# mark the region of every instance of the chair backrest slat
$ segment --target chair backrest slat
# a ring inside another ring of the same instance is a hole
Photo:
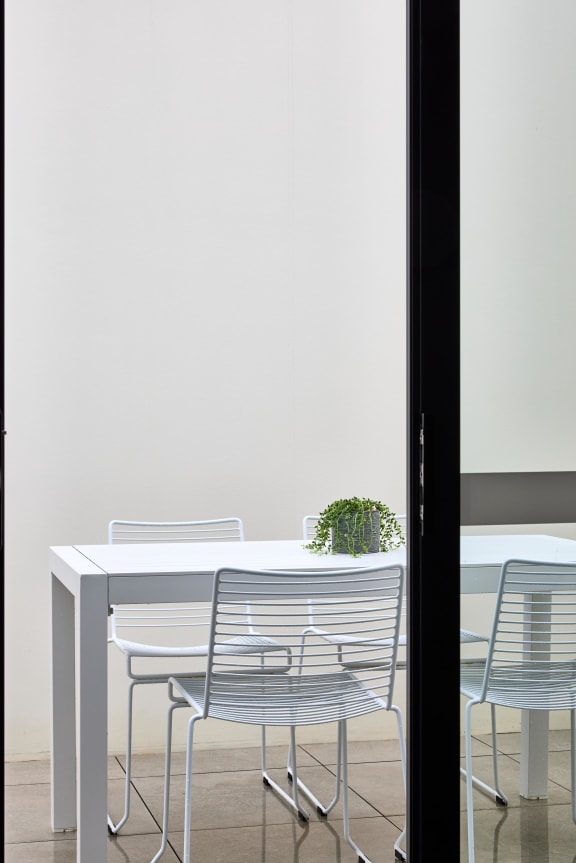
[[[517,560],[508,560],[502,568],[493,627],[489,645],[484,684],[484,697],[490,688],[505,687],[508,680],[525,680],[531,700],[535,700],[540,690],[545,701],[549,692],[558,690],[558,679],[565,681],[558,696],[567,698],[565,707],[576,707],[576,564]],[[524,697],[520,690],[519,698]]]
[[[403,590],[404,568],[399,565],[392,567],[375,567],[333,571],[270,571],[223,568],[216,572],[206,688],[207,696],[206,716],[213,710],[226,710],[242,693],[257,687],[259,703],[252,708],[255,723],[263,721],[262,708],[265,704],[284,715],[285,725],[291,709],[298,712],[298,721],[328,721],[339,710],[348,715],[357,715],[381,708],[389,709],[393,691]],[[242,633],[231,611],[233,606],[250,601],[254,626],[260,636],[285,647],[290,657],[289,668],[282,652],[263,654],[255,651],[232,649],[229,641]],[[342,649],[313,634],[306,634],[311,600],[321,624],[345,644],[346,657],[343,663]],[[280,724],[276,712],[270,722]]]
[[[181,522],[154,522],[113,520],[109,523],[108,532],[109,543],[144,543],[177,542],[228,541],[244,541],[243,521],[239,518],[231,517],[227,518]]]
[[[211,615],[211,603],[194,603],[193,607],[183,605],[176,607],[160,604],[144,606],[112,606],[111,631],[113,638],[140,644],[149,642],[148,629],[154,629],[154,643],[161,649],[187,643],[196,644],[199,637],[206,638]],[[244,541],[243,521],[235,516],[220,519],[168,522],[112,520],[108,526],[109,543],[116,544],[139,543],[159,543],[221,541]],[[243,605],[235,610],[241,617],[244,627],[251,631],[249,607]]]

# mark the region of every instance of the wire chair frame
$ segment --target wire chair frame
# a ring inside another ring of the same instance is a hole
[[[172,715],[177,707],[188,706],[193,712],[188,724],[185,789],[184,862],[189,863],[190,849],[192,757],[194,727],[197,720],[211,718],[250,724],[289,728],[291,744],[295,748],[295,730],[300,726],[336,722],[338,727],[338,758],[341,768],[345,839],[363,861],[368,859],[350,837],[348,811],[346,720],[379,710],[395,712],[401,744],[403,775],[405,781],[405,757],[401,712],[393,702],[393,695],[404,579],[403,565],[332,571],[273,571],[226,568],[216,572],[206,679],[174,677],[169,680],[170,705],[168,711],[162,846],[153,861],[159,860],[168,844]],[[292,661],[287,664],[279,654],[270,653],[265,664],[255,652],[230,650],[230,640],[238,634],[233,609],[240,602],[250,602],[254,622],[262,636],[285,645]],[[306,638],[301,635],[306,623],[310,598],[317,601],[323,623],[347,638],[347,648],[357,661],[354,671],[344,668],[333,645],[321,638]],[[266,782],[303,820],[310,818],[299,799],[297,774],[289,795],[269,778]]]
[[[576,820],[576,564],[514,559],[505,562],[502,567],[493,624],[485,662],[461,662],[461,694],[467,698],[465,720],[466,765],[461,772],[466,781],[468,861],[474,863],[473,787],[492,797],[500,804],[507,805],[507,799],[500,787],[497,766],[495,731],[495,707],[499,706],[536,710],[566,710],[570,712],[571,750],[572,818]],[[484,702],[490,704],[492,719],[494,788],[479,780],[472,774],[471,731],[471,712],[473,707]]]
[[[111,605],[110,610],[110,632],[109,643],[113,643],[124,655],[126,663],[126,673],[129,679],[126,725],[126,767],[124,797],[124,811],[117,823],[108,814],[108,830],[113,835],[117,834],[129,818],[131,797],[133,707],[134,688],[141,684],[165,684],[171,675],[179,673],[178,667],[183,660],[190,660],[189,674],[204,675],[208,648],[207,639],[212,613],[212,603],[195,603],[191,605]],[[108,538],[110,543],[134,543],[227,541],[231,542],[244,541],[243,521],[235,516],[221,519],[181,522],[145,522],[114,520],[108,524]],[[288,662],[285,649],[276,643],[272,645],[258,635],[253,626],[249,604],[241,603],[235,609],[237,625],[243,629],[238,642],[245,648],[256,649],[262,657],[270,651],[280,651],[284,657],[284,665]],[[154,670],[146,672],[139,670],[142,662],[151,667],[147,660],[154,660]],[[265,769],[265,729],[262,727],[262,751],[263,773]],[[174,660],[172,668],[156,668],[156,660],[164,662]],[[201,667],[192,670],[192,659],[202,659]]]
[[[302,524],[302,536],[305,541],[309,541],[313,539],[315,535],[316,526],[319,520],[320,516],[310,514],[303,517]]]
[[[108,543],[136,543],[224,541],[244,541],[244,529],[242,520],[236,516],[227,518],[181,522],[162,522],[128,521],[114,520],[109,523],[108,530]]]

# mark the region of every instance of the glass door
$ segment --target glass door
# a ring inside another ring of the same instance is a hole
[[[461,519],[463,535],[544,535],[576,539],[576,449],[574,437],[576,414],[576,114],[576,6],[569,0],[485,0],[481,3],[460,0],[460,60],[461,440]],[[504,809],[478,794],[475,846],[478,860],[532,860],[537,841],[539,860],[573,860],[576,837],[569,809],[569,780],[561,765],[568,765],[568,715],[551,714],[549,736],[547,715],[541,715],[536,722],[513,711],[498,711],[499,746],[504,754],[501,779],[510,804]],[[525,800],[531,786],[521,760],[533,735],[541,735],[541,756],[548,768],[547,800]],[[461,594],[461,625],[489,634],[495,594]],[[474,733],[478,735],[474,773],[490,781],[489,711],[475,708]],[[466,831],[461,830],[461,860],[466,858]],[[477,645],[462,650],[475,653]]]

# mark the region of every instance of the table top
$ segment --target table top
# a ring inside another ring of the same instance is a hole
[[[368,554],[357,558],[344,554],[320,555],[305,549],[303,540],[277,540],[270,541],[116,544],[72,547],[86,562],[87,567],[95,567],[110,576],[148,575],[156,573],[192,573],[213,572],[220,567],[233,566],[261,569],[344,569],[384,565],[405,564],[406,556],[404,547],[385,553]],[[71,547],[55,547],[50,550],[57,555],[67,554]]]
[[[537,560],[549,562],[571,562],[576,561],[576,540],[572,540],[543,534],[519,534],[515,535],[493,535],[461,536],[460,568],[483,566],[501,566],[506,560],[515,559],[522,559]]]
[[[113,576],[136,576],[140,575],[214,572],[218,567],[235,566],[259,569],[339,569],[401,564],[406,564],[406,551],[404,547],[388,552],[366,554],[356,558],[345,554],[318,555],[304,548],[304,541],[300,539],[237,542],[112,544],[52,547],[50,553],[73,564],[76,570]],[[482,535],[461,537],[461,569],[500,568],[504,561],[513,558],[567,562],[576,560],[576,541],[548,535],[520,534],[516,535]]]

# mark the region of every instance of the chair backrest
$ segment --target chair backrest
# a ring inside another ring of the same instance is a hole
[[[231,517],[226,518],[196,521],[180,522],[154,522],[113,520],[109,523],[108,530],[109,543],[149,543],[172,542],[227,541],[244,541],[243,521],[239,518]]]
[[[489,688],[510,689],[510,706],[550,709],[576,708],[576,563],[568,564],[522,560],[508,560],[502,567],[492,632],[489,644],[483,696]]]
[[[314,539],[316,527],[319,519],[319,515],[305,515],[302,521],[302,535],[304,540],[309,541]]]
[[[261,723],[263,709],[267,703],[271,711],[266,717],[266,724],[296,725],[329,721],[382,708],[388,709],[392,702],[404,576],[404,567],[394,566],[331,571],[270,571],[224,568],[216,571],[206,686],[207,700],[206,715],[231,717],[229,706],[236,698],[242,706],[239,721]],[[231,646],[230,640],[243,634],[234,617],[235,606],[248,600],[251,606],[253,623],[259,635],[285,647],[291,656],[290,668],[286,671],[286,655],[277,651],[266,653]],[[307,625],[310,599],[314,602],[318,624],[340,638],[346,649],[349,668],[343,668],[340,649],[316,635],[303,635]],[[245,694],[248,689],[259,694],[247,707]]]
[[[173,653],[180,648],[183,656],[206,655],[206,640],[211,612],[211,604],[195,602],[191,605],[182,604],[176,605],[156,603],[152,605],[115,605],[111,607],[111,637],[120,646],[139,656],[157,656],[170,647]],[[108,530],[109,543],[159,543],[221,541],[244,541],[243,521],[239,518],[230,518],[182,522],[153,522],[114,520],[109,523]],[[252,632],[248,606],[244,606],[236,612],[241,615],[245,631]],[[149,645],[152,631],[154,644]],[[196,647],[200,642],[203,648],[198,651]]]

